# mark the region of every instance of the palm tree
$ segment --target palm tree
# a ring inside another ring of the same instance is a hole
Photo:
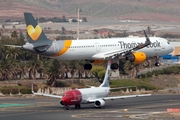
[[[31,79],[32,77],[35,81],[36,80],[37,70],[41,68],[42,66],[42,62],[40,60],[36,59],[32,59],[28,61],[27,65],[29,73],[29,78]]]
[[[84,64],[82,60],[80,60],[76,62],[76,68],[78,73],[77,73],[79,78],[83,78],[84,70]]]
[[[18,38],[18,32],[17,31],[13,31],[11,34],[11,38]]]
[[[62,66],[61,69],[62,73],[61,78],[63,78],[67,79],[68,78],[68,74],[70,70],[69,63],[69,61],[61,61]]]
[[[132,78],[136,78],[137,76],[137,72],[138,74],[140,64],[138,64],[128,61],[127,60],[124,66],[124,69],[128,72],[130,73],[131,77]]]
[[[60,28],[62,29],[62,34],[65,34],[66,29],[65,28],[65,27]]]
[[[59,60],[55,59],[51,59],[51,61],[50,59],[45,67],[45,73],[49,76],[48,81],[47,83],[49,84],[47,85],[56,86],[56,79],[57,79],[61,72],[61,62]]]
[[[0,71],[2,80],[6,80],[10,78],[12,75],[13,77],[13,70],[14,66],[13,59],[12,58],[8,58],[8,59],[3,58],[2,60],[1,58],[0,65]]]
[[[18,63],[17,67],[18,65],[17,70],[19,76],[20,77],[18,78],[23,80],[24,79],[24,75],[26,75],[26,70],[27,72],[26,67],[27,69],[26,64],[27,63],[23,61],[19,61],[19,65]]]
[[[2,30],[0,30],[0,39],[1,41],[2,34]]]
[[[8,47],[6,50],[6,58],[10,56],[12,56],[15,60],[21,53],[20,49],[12,47]]]

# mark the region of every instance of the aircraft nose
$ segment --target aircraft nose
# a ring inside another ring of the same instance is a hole
[[[66,97],[63,97],[61,101],[64,103],[62,104],[69,105],[70,105],[70,99]]]
[[[174,45],[173,47],[170,43],[169,47],[169,51],[172,52],[174,51]]]
[[[60,100],[65,104],[66,104],[67,100],[67,99],[68,98],[64,97]]]

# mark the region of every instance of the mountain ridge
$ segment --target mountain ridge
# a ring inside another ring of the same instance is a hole
[[[126,0],[128,1],[120,0],[98,0],[100,1],[92,0],[0,0],[0,19],[3,20],[10,18],[13,19],[18,19],[23,18],[23,12],[30,12],[34,14],[32,15],[43,17],[60,17],[64,15],[67,16],[76,17],[77,15],[76,11],[77,7],[82,9],[81,16],[92,17],[90,18],[97,17],[102,18],[121,19],[142,20],[146,20],[167,21],[180,21],[180,1],[178,0],[150,0]]]

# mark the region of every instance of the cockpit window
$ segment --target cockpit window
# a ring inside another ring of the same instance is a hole
[[[62,96],[67,97],[69,97],[70,99],[71,95],[69,94],[65,94]]]

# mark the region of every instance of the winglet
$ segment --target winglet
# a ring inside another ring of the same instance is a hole
[[[146,40],[145,44],[146,46],[151,44],[151,42],[144,29],[144,33]]]
[[[144,34],[146,39],[145,43],[141,44],[140,44],[131,50],[135,51],[143,48],[151,44],[151,42],[144,29]]]
[[[103,82],[99,87],[109,87],[110,74],[111,68],[110,69],[111,63],[111,59],[110,61],[109,59],[108,64],[105,75]]]

